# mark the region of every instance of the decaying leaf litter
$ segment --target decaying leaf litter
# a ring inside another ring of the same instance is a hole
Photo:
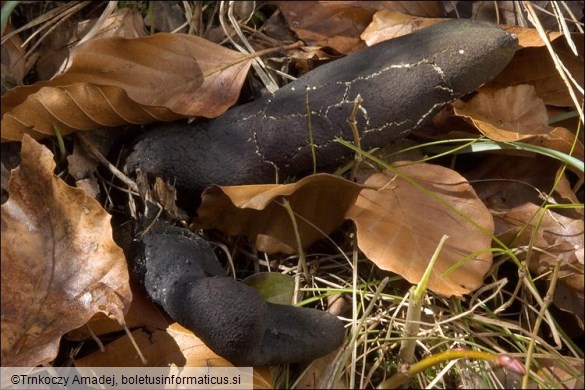
[[[524,149],[507,155],[504,151],[480,165],[467,162],[469,155],[463,154],[450,163],[454,169],[453,174],[463,175],[454,180],[454,185],[465,185],[466,179],[470,181],[475,202],[486,204],[494,219],[496,237],[502,241],[489,244],[489,235],[488,242],[484,249],[494,253],[494,263],[480,287],[484,271],[479,271],[479,285],[469,288],[477,291],[467,295],[465,299],[453,301],[429,292],[421,320],[423,324],[417,335],[426,340],[426,348],[429,354],[437,353],[446,348],[466,347],[471,348],[478,342],[483,350],[500,351],[503,345],[510,346],[509,335],[505,334],[487,335],[486,331],[494,326],[515,332],[516,336],[514,347],[505,350],[524,361],[527,355],[524,351],[532,349],[530,360],[530,379],[539,383],[552,383],[550,374],[558,375],[575,379],[570,367],[575,367],[574,361],[569,365],[550,366],[550,359],[545,363],[546,357],[566,358],[568,363],[572,355],[582,362],[582,355],[575,345],[571,345],[570,337],[582,333],[581,322],[573,316],[582,314],[582,279],[583,275],[582,240],[583,232],[582,209],[579,205],[579,196],[574,194],[575,184],[583,174],[577,170],[567,173],[557,161],[540,157]],[[351,289],[355,290],[354,307],[347,313],[341,314],[352,327],[349,340],[355,341],[346,350],[354,349],[355,357],[346,360],[335,377],[347,380],[346,385],[353,384],[357,386],[374,385],[383,382],[383,378],[392,374],[396,368],[396,360],[392,356],[398,354],[392,342],[399,339],[405,325],[403,301],[408,289],[397,276],[385,291],[377,294],[376,289],[384,275],[364,258],[352,257],[351,248],[348,244],[352,241],[349,236],[345,241],[337,238],[335,243],[340,247],[338,251],[331,252],[332,247],[322,243],[315,253],[308,247],[302,247],[311,272],[307,280],[303,280],[304,276],[297,277],[297,285],[304,283],[308,288],[315,291],[305,291],[303,298],[308,301],[312,293],[323,301],[326,297],[332,298],[335,293],[345,292],[346,298],[351,298]],[[514,141],[519,139],[533,145],[542,146],[576,156],[582,160],[582,146],[575,134],[564,127],[549,127],[544,109],[551,109],[552,106],[544,106],[538,99],[556,107],[571,106],[571,95],[566,93],[566,87],[559,82],[548,81],[547,85],[539,85],[539,77],[518,79],[513,76],[519,73],[526,73],[514,68],[521,66],[514,63],[491,85],[486,86],[484,97],[492,102],[482,102],[478,98],[475,103],[481,106],[470,113],[469,108],[463,115],[463,120],[457,117],[448,117],[449,112],[445,113],[446,120],[438,125],[446,130],[442,133],[424,133],[416,134],[422,139],[426,139],[429,144],[433,141],[448,141],[459,146],[464,146],[468,138],[478,138],[469,124],[476,126],[487,137],[497,141]],[[76,96],[84,96],[90,101],[95,100],[96,92],[105,97],[101,101],[127,103],[113,104],[113,114],[94,106],[95,114],[88,116],[94,123],[102,124],[148,122],[156,118],[161,119],[173,117],[156,117],[173,112],[168,106],[155,106],[142,111],[138,108],[124,112],[118,112],[129,107],[133,95],[115,85],[100,85],[96,88],[91,84],[79,84],[62,89],[67,96],[73,96],[72,102],[77,102]],[[33,109],[43,97],[50,98],[52,93],[42,94],[20,95],[24,115],[9,112],[15,123],[26,126],[41,124],[52,134],[56,129],[64,135],[69,129],[86,130],[83,124],[71,122],[72,118],[62,117],[57,105],[54,110],[42,103],[44,111]],[[413,238],[432,241],[429,237],[418,232],[426,230],[424,226],[413,228],[412,213],[406,205],[414,196],[425,197],[425,192],[417,189],[411,193],[399,194],[406,190],[401,177],[395,172],[386,176],[379,189],[371,188],[364,189],[364,194],[368,191],[380,192],[384,191],[391,195],[381,198],[389,201],[390,218],[403,220]],[[559,333],[555,326],[548,328],[556,312],[547,309],[542,300],[546,291],[546,280],[550,280],[551,276],[557,277],[559,282],[557,290],[553,291],[556,305],[566,310],[569,319],[575,326],[571,329],[561,329],[568,334]],[[297,267],[296,257],[288,258],[276,255],[265,255],[253,261],[260,270],[266,270],[268,266],[277,267],[271,270],[304,274]],[[491,383],[498,377],[502,380],[498,370],[490,371],[495,377],[478,377],[473,371],[480,363],[468,361],[456,363],[455,370],[461,374],[461,381],[470,381],[476,385]],[[223,246],[236,262],[235,267],[243,267],[242,260],[254,258],[252,246],[248,246],[241,240],[228,239]],[[535,116],[521,112],[523,108],[529,106],[539,110],[538,116],[540,125],[538,135],[531,132],[535,128],[529,121],[527,128],[530,130],[526,136],[519,131],[527,122],[522,123],[523,118],[533,120]],[[434,380],[447,387],[454,378],[445,373],[435,376],[428,373],[418,376],[418,380],[427,383]],[[3,120],[2,138],[21,139],[22,131]],[[300,38],[317,47],[334,46],[330,39],[321,41],[300,31],[296,31]],[[332,201],[323,200],[328,205],[337,203],[341,210],[334,217],[342,219],[346,213],[343,203],[339,204],[339,197],[351,203],[352,194],[346,199],[341,192]],[[313,229],[312,234],[317,230],[324,237],[330,236],[335,237],[340,234],[334,227],[323,230],[318,222],[311,221],[306,226],[316,225],[317,229]],[[498,108],[504,100],[512,102],[506,106],[517,107],[521,110],[517,116],[513,109],[503,117]],[[521,63],[529,55],[538,59],[547,58],[545,53],[536,54],[532,52],[524,54],[521,49],[514,61]],[[374,247],[386,247],[394,232],[381,230],[381,237],[385,237],[386,241],[374,243]],[[528,309],[514,316],[515,302],[522,302],[534,308],[532,312]],[[314,28],[320,33],[327,29],[318,23],[320,11],[315,11],[315,20],[306,29]],[[223,10],[218,5],[217,10],[225,23],[231,20],[227,4],[223,4]],[[294,252],[299,246],[294,239],[285,233],[285,240],[291,240],[285,253]],[[290,221],[285,218],[271,228],[290,231]],[[435,199],[424,204],[431,208],[430,214],[438,211],[443,204]],[[280,189],[267,189],[267,191],[277,191],[277,199],[271,201],[272,207],[282,208]],[[555,46],[556,52],[563,53],[562,58],[571,61],[570,48],[559,48]],[[339,12],[339,27],[343,20],[348,20],[351,26],[351,11]],[[538,97],[534,98],[519,93],[528,90],[525,84],[530,84]],[[5,235],[5,209],[3,205],[3,272],[5,255],[4,239]],[[70,328],[59,326],[53,340],[68,331]],[[245,236],[259,234],[253,230],[248,230],[244,227],[238,234]],[[541,331],[531,329],[539,318],[544,319]],[[582,75],[582,60],[581,71],[572,71],[579,68],[578,60],[575,65],[570,66],[571,74]],[[8,127],[16,129],[15,135],[5,135],[4,124]],[[373,206],[368,207],[382,220],[386,216]],[[274,241],[273,235],[260,232],[263,240]],[[393,151],[398,157],[386,157],[385,161],[400,161],[399,152]],[[364,6],[362,15],[373,15],[374,11]],[[308,205],[312,200],[300,198],[297,202],[302,205]],[[352,262],[360,265],[356,272],[352,272],[349,266]],[[206,27],[200,25],[200,31],[213,30],[212,22]],[[421,150],[429,155],[435,145],[430,145]],[[370,260],[374,260],[365,248],[361,244],[359,247]],[[410,164],[405,166],[414,171],[423,164]],[[418,183],[416,174],[410,173],[406,178]],[[246,72],[240,69],[237,73],[241,79],[236,84],[241,83]],[[210,101],[204,99],[200,105],[202,112]],[[359,222],[357,222],[357,243],[363,242],[360,238]],[[237,97],[240,87],[236,87],[231,93],[233,98]],[[553,43],[558,42],[568,45],[562,37],[554,39]],[[554,267],[559,259],[564,260],[559,270]],[[417,283],[416,278],[410,279],[406,274],[401,275],[412,283]],[[356,188],[359,195],[355,198],[360,200],[363,196],[361,188]],[[309,177],[303,180],[319,182],[318,177]],[[501,164],[503,159],[509,159],[509,168]],[[532,30],[531,40],[538,40],[538,35]],[[448,326],[448,333],[451,337],[450,342],[446,335],[443,326]],[[464,107],[464,104],[473,102],[454,103],[454,107]],[[3,314],[4,312],[4,286],[8,284],[3,279]],[[108,355],[101,354],[103,359],[101,364],[105,364]],[[431,255],[425,254],[416,258],[421,261],[429,261],[421,257]],[[257,191],[256,189],[243,187],[242,191]],[[302,196],[302,191],[295,192],[290,196]],[[3,323],[3,365],[4,361],[4,321]],[[330,358],[329,368],[338,360]],[[2,112],[5,120],[5,106],[3,97]],[[518,270],[522,271],[518,280],[514,280]],[[234,79],[229,73],[216,73]],[[309,245],[305,241],[301,234],[301,245]],[[578,376],[572,386],[579,387]],[[408,24],[403,15],[400,19],[404,25]],[[574,131],[577,127],[572,124],[566,126]],[[400,209],[400,217],[395,216],[396,208]],[[362,312],[368,309],[370,314],[364,317]],[[468,211],[460,213],[464,216],[471,217]],[[526,267],[533,271],[532,275],[525,272]],[[319,210],[323,207],[317,203],[314,209]],[[582,35],[576,34],[575,40],[582,39]],[[455,108],[455,114],[459,115],[463,112]],[[236,38],[238,32],[234,25],[233,30]],[[432,223],[432,228],[437,230],[437,223]],[[106,206],[108,211],[116,210],[110,206]],[[577,80],[576,84],[582,86],[582,80]],[[72,95],[71,91],[82,93],[79,95]],[[448,185],[439,180],[437,185]],[[350,375],[339,375],[343,370]],[[8,96],[6,102],[15,101],[9,99],[15,99]],[[457,141],[453,134],[464,140]],[[427,16],[439,16],[436,14],[423,14]],[[143,107],[148,101],[139,102]],[[353,215],[350,207],[347,215]],[[267,212],[271,217],[276,215],[272,212]],[[456,272],[460,266],[456,266],[452,271]],[[328,9],[329,15],[336,10]],[[461,322],[459,317],[470,321]],[[39,116],[30,116],[26,113],[32,113]],[[447,216],[449,211],[440,211]],[[422,169],[422,173],[427,173],[428,169]],[[530,180],[530,176],[541,180]],[[423,273],[424,267],[416,272]],[[314,197],[314,190],[308,194]],[[450,295],[453,291],[441,293]],[[535,344],[530,343],[531,338],[535,340]],[[561,347],[559,353],[554,347]],[[424,352],[418,358],[425,358]],[[555,75],[551,70],[546,74]],[[193,25],[189,29],[198,30]],[[435,164],[437,160],[433,160],[429,164]],[[328,254],[320,254],[324,249]],[[429,286],[432,291],[440,291]],[[259,210],[260,219],[264,218]],[[172,75],[172,71],[163,70]],[[280,382],[271,382],[274,386]],[[541,168],[547,166],[546,172]],[[398,270],[389,268],[400,274]],[[368,163],[371,159],[364,158]],[[582,44],[576,46],[582,49]],[[560,94],[566,97],[560,99]],[[83,112],[89,112],[87,107]],[[303,220],[300,216],[297,222]],[[216,239],[222,236],[214,235]],[[361,204],[356,200],[355,205]],[[460,123],[456,127],[453,123]],[[448,175],[444,173],[436,176]],[[269,249],[262,249],[269,253]],[[356,357],[363,356],[363,360]],[[224,86],[220,80],[219,85]],[[113,314],[111,310],[107,314]]]

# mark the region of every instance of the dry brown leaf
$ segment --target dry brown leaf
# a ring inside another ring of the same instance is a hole
[[[136,38],[146,36],[144,22],[138,8],[130,7],[117,9],[103,21],[98,30],[92,37],[92,39],[111,37]],[[80,23],[79,29],[86,30],[94,28],[99,19],[87,20],[87,23]]]
[[[347,389],[349,385],[348,384],[345,376],[340,376],[335,382],[330,385],[327,383],[329,379],[335,375],[335,371],[340,358],[340,351],[342,348],[340,347],[328,354],[315,360],[311,364],[301,377],[296,387],[298,389],[324,389],[328,388]]]
[[[497,156],[489,159],[465,176],[470,180],[481,179],[473,185],[479,196],[486,204],[494,216],[496,234],[507,246],[520,247],[534,246],[535,250],[531,251],[529,265],[530,270],[537,275],[549,275],[558,260],[562,261],[559,282],[569,288],[578,299],[571,311],[582,316],[584,297],[583,285],[584,281],[583,237],[584,231],[583,208],[553,208],[546,210],[541,208],[545,198],[549,194],[556,179],[559,162],[540,156],[531,157]],[[549,202],[561,204],[580,204],[565,176],[561,177]],[[519,258],[524,259],[527,253],[519,253]],[[567,307],[561,303],[559,307]]]
[[[295,66],[295,68],[299,70],[300,74],[304,74],[315,68],[316,64],[319,64],[339,58],[339,56],[328,53],[321,47],[317,46],[305,46],[295,49],[287,50],[287,55]]]
[[[325,174],[316,174],[305,178],[294,184],[278,185],[211,186],[203,192],[201,205],[198,210],[198,217],[194,227],[199,228],[214,228],[219,229],[230,235],[246,235],[255,245],[258,250],[269,253],[281,252],[290,254],[297,252],[297,245],[291,220],[281,203],[282,198],[287,199],[295,213],[302,244],[305,249],[316,241],[324,238],[343,223],[345,212],[354,201],[361,187],[356,184],[336,176]]]
[[[278,5],[292,29],[297,33],[299,37],[311,45],[332,47],[339,52],[346,54],[363,49],[365,46],[360,39],[360,35],[372,19],[372,15],[378,10],[389,9],[419,16],[435,17],[439,16],[440,12],[437,2],[377,1],[344,1],[294,2],[276,1]]]
[[[70,56],[72,49],[83,41],[91,39],[111,37],[136,38],[146,35],[140,12],[137,8],[117,8],[109,16],[102,20],[96,18],[75,23],[72,19],[55,26],[54,30],[42,41],[39,47],[39,58],[35,65],[38,80],[48,80],[57,74],[61,74],[71,65]],[[95,25],[99,21],[101,25]]]
[[[53,173],[55,166],[52,153],[26,135],[22,143],[20,167],[12,171],[10,182],[10,199],[2,206],[1,227],[2,232],[1,253],[2,273],[1,277],[2,307],[2,366],[34,366],[51,361],[57,354],[60,338],[63,334],[84,324],[96,313],[104,313],[122,322],[131,300],[126,261],[122,250],[113,242],[109,216],[95,200],[86,196],[82,190],[68,186]]]
[[[2,91],[16,86],[22,84],[23,79],[31,68],[34,61],[26,60],[25,55],[25,50],[21,38],[17,35],[13,35],[1,45],[1,71]],[[14,30],[10,24],[7,24],[1,36],[7,35]],[[33,60],[37,58],[36,57],[31,59]]]
[[[428,287],[431,291],[447,296],[464,294],[479,288],[492,263],[492,256],[490,251],[493,228],[493,219],[487,208],[478,198],[470,184],[455,171],[435,165],[420,163],[395,168],[400,174],[411,178],[430,194],[424,192],[406,180],[389,172],[372,175],[364,184],[371,189],[363,189],[353,206],[346,217],[355,221],[359,247],[369,259],[382,269],[397,273],[413,284],[419,282],[442,236],[450,236],[442,250],[429,280]],[[453,273],[451,267],[456,267]]]
[[[160,329],[165,329],[169,326],[169,322],[161,310],[149,299],[145,296],[144,289],[131,282],[132,296],[132,301],[129,309],[125,317],[125,325],[130,329],[147,326],[151,328]],[[73,330],[67,333],[67,337],[72,340],[83,340],[92,338],[90,331],[95,335],[99,336],[110,333],[124,331],[123,327],[116,321],[102,315],[97,314],[85,326]]]
[[[536,145],[559,151],[573,156],[582,161],[585,157],[582,142],[576,138],[576,134],[562,127],[548,127],[548,114],[540,99],[533,94],[533,86],[523,85],[525,91],[517,90],[519,86],[506,88],[502,90],[495,90],[488,88],[482,88],[474,98],[467,102],[455,101],[451,106],[447,107],[434,117],[433,121],[435,128],[425,128],[415,132],[418,136],[434,140],[441,139],[453,139],[475,137],[478,131],[493,139],[504,142],[520,140],[525,143]],[[528,112],[522,114],[523,109]],[[443,131],[437,132],[437,128]],[[580,176],[580,172],[574,171]]]
[[[520,45],[525,47],[517,52],[509,65],[488,85],[494,88],[502,88],[522,84],[530,84],[535,87],[537,95],[548,105],[563,107],[573,107],[574,104],[563,81],[558,73],[547,49],[543,45],[535,29],[506,28],[520,35]],[[564,36],[559,36],[553,33],[549,33],[553,50],[559,57],[565,67],[579,85],[583,86],[584,80],[584,46],[582,34],[574,34],[571,38],[575,43],[580,56],[575,56],[569,47]],[[584,96],[576,90],[578,100],[582,100]]]
[[[561,389],[583,389],[585,385],[584,377],[583,373],[585,368],[583,359],[566,357],[568,356],[563,356],[561,359],[554,358],[538,357],[536,359],[540,368],[537,373],[542,378],[544,378],[546,384],[554,388]]]
[[[557,261],[561,261],[560,282],[566,285],[583,299],[583,286],[585,281],[583,271],[583,213],[576,212],[580,219],[560,214],[557,210],[542,210],[537,204],[526,203],[505,212],[500,211],[495,217],[497,221],[498,231],[503,242],[517,246],[531,245],[536,248],[538,253],[532,253],[529,265],[531,271],[538,275],[549,274]],[[524,258],[524,254],[518,257]]]
[[[49,81],[11,90],[2,97],[2,139],[20,140],[23,133],[31,133],[38,137],[54,134],[53,126],[57,126],[63,135],[78,130],[91,130],[103,126],[114,126],[130,123],[145,123],[162,120],[171,120],[186,116],[203,116],[209,118],[218,116],[235,103],[251,62],[251,57],[227,49],[201,38],[189,35],[163,33],[143,38],[125,39],[116,37],[93,40],[77,48],[72,57],[72,65],[64,74]]]
[[[470,101],[466,102],[459,100],[453,103],[455,115],[463,117],[467,122],[473,125],[481,132],[491,139],[504,142],[517,141],[537,135],[544,135],[550,133],[546,108],[543,102],[537,95],[533,86],[524,84],[497,90],[487,89],[481,89]]]
[[[141,329],[131,332],[149,367],[165,367],[169,365],[199,367],[211,366],[220,367],[229,367],[233,365],[213,352],[198,338],[191,332],[175,322],[165,330],[155,329],[148,333]],[[82,367],[139,367],[144,366],[136,350],[128,337],[124,336],[106,346],[103,353],[98,351],[75,361],[75,366]]]
[[[515,25],[506,25],[501,27],[505,30],[516,35],[518,38],[518,45],[520,48],[537,47],[541,47],[546,46],[537,30],[533,28],[528,28]],[[557,31],[547,31],[547,36],[551,42],[555,40],[560,37],[563,37],[563,34]]]
[[[187,33],[189,29],[188,25],[186,23],[186,14],[184,9],[179,3],[163,1],[157,1],[152,3],[152,11],[153,17],[152,19],[148,16],[144,18],[146,25],[152,28],[153,27],[160,32],[172,32]],[[151,25],[151,21],[153,22],[153,26]]]
[[[440,18],[427,18],[408,15],[396,11],[388,10],[382,10],[375,13],[371,22],[361,35],[361,39],[365,41],[369,47],[377,43],[402,36],[444,20]]]
[[[529,138],[523,141],[524,142],[545,147],[562,152],[566,154],[569,154],[583,161],[585,157],[583,145],[579,139],[575,140],[576,137],[574,133],[563,127],[556,127],[549,131],[549,133]],[[575,143],[575,147],[573,149],[573,143]],[[582,173],[578,173],[577,174],[582,175]]]
[[[212,351],[194,334],[176,323],[174,323],[164,330],[157,329],[147,332],[141,329],[132,332],[133,337],[140,350],[146,359],[149,367],[167,367],[174,365],[181,367],[234,367],[231,363],[217,355]],[[124,336],[106,346],[104,352],[97,351],[83,358],[75,360],[75,367],[144,367],[128,336]],[[254,369],[254,388],[265,389],[272,388],[269,373],[262,368]]]

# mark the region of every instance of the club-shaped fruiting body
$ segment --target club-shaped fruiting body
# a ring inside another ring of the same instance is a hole
[[[363,100],[356,119],[363,150],[378,147],[403,138],[414,130],[430,122],[433,116],[446,104],[473,91],[496,76],[510,61],[517,47],[517,38],[493,24],[463,20],[453,20],[439,23],[405,36],[383,42],[313,70],[275,92],[251,103],[232,108],[215,120],[196,126],[179,122],[162,124],[141,137],[125,163],[128,171],[138,167],[145,173],[171,180],[182,190],[197,195],[209,184],[236,185],[275,182],[277,176],[282,180],[313,171],[312,148],[316,153],[316,163],[320,170],[331,169],[351,158],[355,153],[337,142],[336,137],[353,140],[352,132],[347,122],[357,96]],[[311,146],[307,117],[307,98],[311,116],[313,142]]]
[[[192,331],[216,353],[238,366],[258,366],[275,364],[307,362],[324,355],[341,345],[344,338],[344,326],[336,316],[318,310],[268,303],[252,288],[226,276],[209,243],[189,230],[159,223],[134,244],[133,275],[144,287],[150,298],[157,303],[177,322]]]

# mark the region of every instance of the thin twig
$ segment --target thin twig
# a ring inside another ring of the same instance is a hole
[[[297,222],[296,221],[295,214],[290,205],[290,203],[287,199],[283,198],[281,203],[287,212],[291,221],[297,244],[297,248],[299,256],[299,264],[303,271],[306,281],[309,282],[310,280],[310,274],[308,268],[300,234]]]
[[[348,119],[348,123],[352,131],[353,136],[354,140],[354,144],[356,148],[361,149],[361,143],[359,131],[357,127],[357,121],[356,119],[357,113],[363,101],[360,94],[358,94],[355,99],[350,116]],[[354,161],[350,177],[350,181],[354,181],[360,164],[361,164],[363,158],[360,153],[355,153]]]
[[[309,134],[309,141],[311,149],[313,165],[313,174],[317,174],[316,146],[314,142],[313,131],[311,119],[311,114],[309,98],[309,88],[307,88],[306,93],[306,107],[307,119],[307,123]]]
[[[559,75],[563,80],[572,99],[576,109],[579,113],[580,119],[583,123],[584,121],[583,109],[576,95],[572,85],[569,81],[563,65],[558,57],[551,44],[542,25],[541,24],[534,10],[530,1],[524,1],[522,2],[530,18],[532,23],[536,28],[542,40],[546,46],[553,61]]]
[[[535,322],[532,333],[536,336],[538,333],[543,319],[549,314],[548,307],[552,302],[559,274],[561,264],[561,260],[556,260],[555,266],[548,290],[541,304],[541,308],[538,316]],[[525,370],[526,371],[522,379],[522,387],[523,389],[527,388],[529,379],[530,367],[532,360],[536,341],[536,337],[531,337],[526,355]],[[549,324],[550,328],[554,328],[554,324]]]
[[[76,136],[80,143],[86,150],[89,153],[101,163],[110,170],[111,173],[127,185],[132,191],[139,192],[139,190],[135,182],[130,179],[122,172],[116,167],[108,161],[94,145],[90,141],[85,134],[80,133],[76,133]]]
[[[405,327],[403,335],[404,338],[399,351],[399,361],[404,364],[410,364],[414,359],[414,352],[416,344],[416,339],[420,327],[420,323],[422,307],[426,293],[427,286],[430,276],[444,244],[449,237],[447,235],[443,235],[437,246],[437,247],[429,262],[427,267],[418,284],[410,289],[411,294],[407,311]]]

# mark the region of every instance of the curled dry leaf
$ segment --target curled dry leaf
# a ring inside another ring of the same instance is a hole
[[[399,167],[401,173],[411,177],[443,201],[438,201],[404,179],[388,174],[374,174],[365,184],[367,188],[328,174],[318,174],[304,178],[295,184],[210,187],[204,192],[194,228],[216,228],[233,235],[241,234],[249,237],[259,250],[270,253],[280,252],[293,253],[297,250],[295,236],[290,219],[280,201],[280,197],[288,199],[295,214],[304,248],[340,226],[344,219],[351,219],[356,223],[359,248],[380,268],[396,272],[414,284],[419,281],[442,235],[447,233],[451,237],[444,249],[429,283],[430,290],[446,295],[461,295],[481,286],[485,274],[491,266],[491,255],[489,251],[493,229],[492,217],[466,180],[452,170],[427,164]]]
[[[585,369],[584,360],[577,358],[572,358],[564,356],[562,359],[539,357],[535,359],[538,363],[539,369],[537,373],[539,377],[544,379],[549,386],[560,389],[581,389],[585,387],[585,382],[583,373]]]
[[[330,388],[347,389],[349,388],[349,384],[345,376],[336,377],[335,373],[339,363],[341,347],[324,356],[313,361],[303,374],[297,385],[297,389],[325,389]]]
[[[428,287],[433,292],[448,296],[465,294],[480,287],[487,272],[492,265],[491,242],[493,230],[493,220],[489,211],[477,196],[469,183],[455,171],[431,164],[399,165],[403,163],[397,163],[399,176],[389,172],[374,174],[365,183],[366,189],[362,190],[355,203],[348,212],[346,217],[355,221],[359,246],[366,256],[380,268],[397,273],[412,283],[419,282],[443,234],[450,236],[441,252],[429,280]]]
[[[130,329],[147,326],[148,327],[159,329],[164,329],[168,327],[169,323],[163,311],[157,306],[145,295],[144,288],[131,281],[130,283],[132,294],[132,301],[129,309],[125,316],[125,325]],[[118,322],[103,315],[98,314],[92,318],[86,325],[68,332],[67,335],[68,339],[79,341],[92,338],[91,332],[98,337],[105,334],[124,331],[124,329]]]
[[[509,32],[515,34],[518,38],[518,43],[519,47],[523,48],[534,47],[544,47],[545,45],[540,35],[536,29],[532,28],[521,27],[516,25],[508,25],[502,27]],[[558,38],[563,36],[563,34],[557,31],[548,31],[547,34],[548,39],[552,42]]]
[[[84,324],[97,313],[107,314],[122,323],[131,300],[126,261],[122,250],[113,242],[109,216],[95,200],[86,196],[82,190],[68,186],[53,173],[55,166],[52,153],[26,135],[22,141],[21,166],[12,172],[10,183],[10,199],[2,206],[1,225],[2,237],[1,246],[2,340],[1,353],[3,366],[33,366],[49,362],[56,357],[60,338],[63,334]]]
[[[23,133],[31,133],[37,138],[54,134],[54,126],[58,127],[62,135],[78,130],[91,130],[103,126],[116,126],[129,123],[138,124],[164,120],[172,120],[187,116],[202,116],[210,118],[218,116],[235,103],[251,62],[251,57],[227,49],[201,38],[189,35],[162,33],[147,37],[131,39],[115,37],[92,40],[78,47],[72,55],[72,65],[65,73],[51,80],[11,90],[2,97],[2,138],[6,140],[20,140]]]
[[[165,329],[157,329],[147,332],[141,329],[132,332],[133,338],[147,361],[148,366],[153,367],[234,367],[231,363],[217,355],[210,349],[194,334],[177,323],[173,323]],[[128,336],[124,336],[107,345],[104,352],[97,351],[83,358],[75,360],[75,367],[142,367],[143,365],[137,353]],[[269,372],[261,369],[254,369],[254,388],[263,389],[273,388],[271,384]]]
[[[537,275],[550,274],[557,261],[561,261],[560,276],[559,283],[567,287],[573,294],[575,299],[570,302],[555,297],[555,304],[570,311],[582,316],[584,304],[584,261],[583,257],[584,243],[584,230],[583,211],[565,176],[560,177],[552,195],[548,202],[552,207],[548,209],[543,208],[546,197],[551,192],[556,181],[560,164],[554,160],[539,156],[535,157],[497,156],[487,160],[465,176],[470,180],[481,179],[473,185],[478,194],[488,207],[494,216],[496,234],[508,246],[528,248],[532,246],[534,250],[529,251],[530,257],[528,264],[531,271]],[[517,254],[521,260],[526,258],[526,252]],[[569,209],[568,204],[576,205]]]
[[[174,365],[181,367],[190,366],[194,367],[219,366],[232,367],[231,363],[215,354],[198,338],[192,332],[175,323],[164,329],[156,329],[148,333],[141,329],[131,332],[148,365],[152,367],[163,367]],[[143,364],[130,340],[126,335],[105,346],[105,352],[98,351],[75,361],[75,365],[79,367],[139,367]]]
[[[583,161],[585,157],[585,153],[583,143],[578,139],[574,139],[577,137],[574,133],[563,127],[556,127],[551,129],[549,133],[540,136],[536,136],[525,140],[526,143],[545,147],[551,149],[556,150],[575,157],[581,161]],[[576,169],[572,169],[579,177],[583,176],[583,172]]]
[[[574,107],[573,102],[565,84],[559,75],[554,63],[536,30],[517,27],[513,29],[507,28],[506,30],[516,33],[519,37],[519,45],[524,48],[517,51],[513,59],[504,70],[492,81],[488,85],[495,88],[502,88],[522,84],[530,84],[535,87],[537,95],[548,105],[563,107]],[[584,80],[584,51],[583,34],[573,34],[571,37],[577,48],[580,56],[575,56],[567,43],[566,37],[553,33],[549,33],[553,49],[567,70],[578,85],[583,86]],[[578,100],[582,101],[583,95],[575,88]]]
[[[325,237],[343,223],[345,212],[355,200],[361,186],[336,176],[328,174],[316,174],[305,178],[294,184],[280,185],[210,186],[203,192],[201,205],[198,210],[198,218],[194,224],[195,228],[215,228],[232,235],[246,235],[255,245],[257,249],[269,253],[281,252],[290,254],[297,252],[297,245],[291,219],[282,204],[282,198],[287,199],[294,212],[302,244],[304,248]]]
[[[18,35],[13,35],[1,44],[1,69],[2,95],[4,92],[5,88],[9,89],[21,84],[24,78],[32,66],[36,57],[26,60],[25,55],[26,51],[22,41]],[[2,34],[3,37],[15,30],[10,24],[7,24]]]
[[[364,40],[368,46],[390,39],[396,38],[426,27],[430,25],[445,20],[438,18],[426,18],[407,15],[396,11],[384,9],[379,11],[374,14],[372,21],[360,36]]]
[[[75,47],[91,39],[111,37],[136,38],[146,35],[144,25],[140,11],[136,8],[116,8],[110,4],[99,17],[78,22],[71,20],[56,26],[47,37],[40,42],[39,49],[39,58],[35,65],[37,80],[48,80],[58,74],[62,73],[71,65],[70,56]]]
[[[583,254],[584,247],[583,242],[583,213],[577,209],[575,213],[569,214],[577,214],[578,218],[561,214],[560,210],[553,208],[549,210],[541,208],[536,204],[526,203],[498,215],[496,219],[500,220],[498,224],[502,231],[498,232],[505,243],[516,246],[526,246],[531,245],[537,250],[531,253],[531,257],[528,263],[530,270],[537,275],[550,274],[557,261],[561,262],[559,277],[560,283],[564,284],[580,297],[581,303],[580,312],[583,312],[583,287],[584,283]],[[522,254],[519,258],[524,258],[525,254]]]
[[[347,54],[364,48],[363,43],[360,39],[360,35],[371,21],[373,15],[377,10],[388,9],[421,16],[434,17],[439,16],[440,12],[438,4],[433,2],[407,1],[348,1],[326,2],[293,2],[277,1],[276,3],[283,13],[289,25],[298,35],[302,39],[311,45],[331,47],[341,53]]]
[[[537,95],[533,86],[524,84],[497,90],[489,89],[483,89],[467,103],[460,100],[453,103],[454,113],[462,117],[469,123],[473,125],[481,132],[491,139],[504,142],[517,141],[536,135],[548,134],[551,130],[548,126],[548,118],[545,105]]]

